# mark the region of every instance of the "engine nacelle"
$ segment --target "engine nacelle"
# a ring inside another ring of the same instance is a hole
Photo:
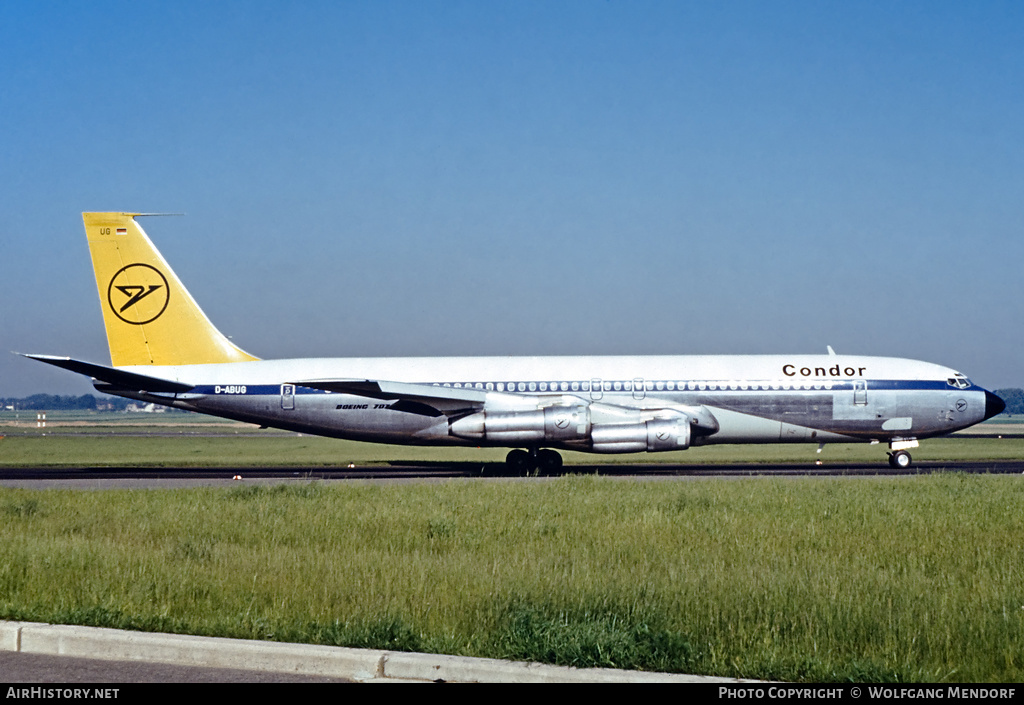
[[[617,417],[606,412],[596,424],[591,408],[585,405],[556,405],[540,409],[521,411],[485,411],[474,413],[452,422],[449,428],[452,435],[462,438],[509,446],[550,445],[587,452],[606,453],[624,453],[684,450],[690,447],[692,437],[711,435],[720,429],[716,418],[703,406],[682,411],[662,410],[662,416],[642,421],[637,418],[642,411],[625,410]]]
[[[469,439],[485,440],[489,442],[514,445],[525,445],[543,441],[556,442],[587,438],[591,430],[590,411],[586,406],[557,405],[531,411],[501,412],[477,412],[451,423],[450,428],[452,435]]]
[[[667,451],[672,450],[685,450],[690,446],[691,432],[691,419],[684,416],[675,418],[655,419],[635,424],[609,424],[592,426],[590,451],[601,453],[619,453]]]

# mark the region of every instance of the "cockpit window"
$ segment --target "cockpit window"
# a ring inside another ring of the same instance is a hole
[[[958,389],[965,389],[971,386],[970,380],[961,374],[956,374],[955,376],[947,379],[947,384]]]

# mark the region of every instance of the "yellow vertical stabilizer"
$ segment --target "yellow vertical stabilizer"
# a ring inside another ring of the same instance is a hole
[[[137,213],[82,213],[92,258],[113,366],[156,365],[176,365],[252,361],[257,359],[238,348],[213,326],[135,220]]]

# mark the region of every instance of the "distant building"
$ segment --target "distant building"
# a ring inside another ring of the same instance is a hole
[[[125,406],[125,412],[134,413],[165,413],[168,409],[162,406],[158,406],[152,403],[142,405],[131,403]]]

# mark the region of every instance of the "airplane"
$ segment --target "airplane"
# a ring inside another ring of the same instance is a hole
[[[888,444],[890,465],[907,469],[920,440],[966,428],[1003,412],[1004,401],[949,367],[907,359],[829,354],[764,355],[334,358],[261,360],[237,347],[212,324],[135,220],[143,213],[83,212],[111,358],[110,366],[65,357],[31,354],[24,356],[91,377],[95,388],[104,393],[259,425],[336,438],[395,444],[511,448],[505,463],[513,473],[557,473],[563,466],[558,449],[600,454],[678,451],[704,445],[802,443],[870,442]]]

